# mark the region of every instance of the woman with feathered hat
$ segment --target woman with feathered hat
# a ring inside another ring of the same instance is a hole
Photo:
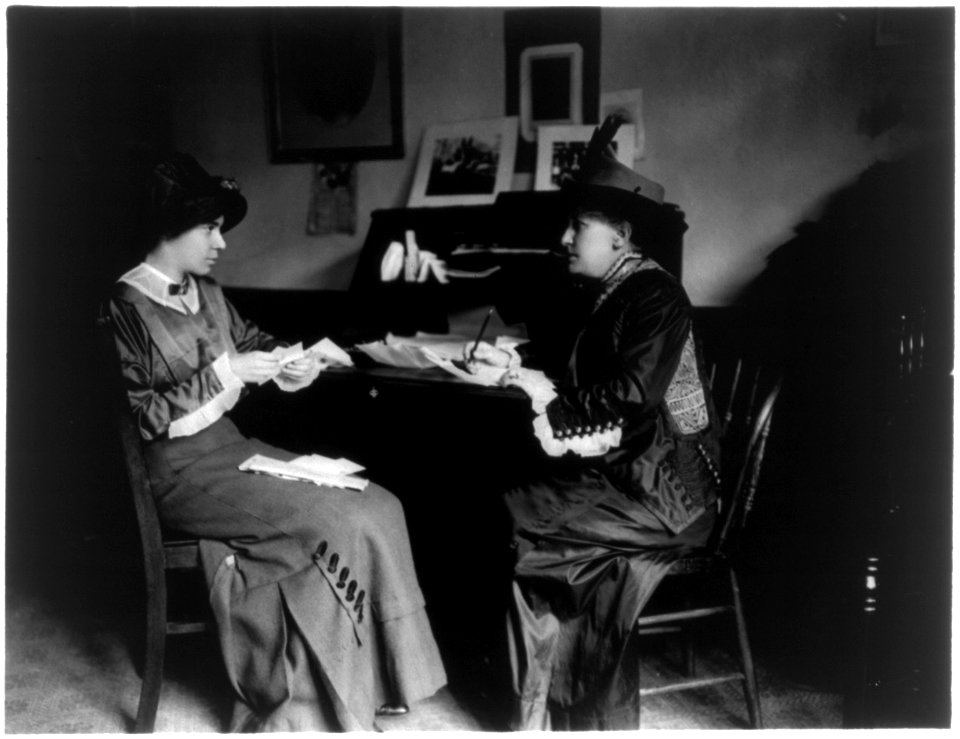
[[[208,274],[226,244],[222,236],[245,216],[247,203],[234,181],[209,175],[191,156],[171,153],[153,164],[145,177],[143,228],[145,259],[121,277],[105,310],[112,321],[131,408],[141,431],[152,489],[164,525],[198,538],[226,670],[237,697],[229,731],[372,730],[376,712],[396,713],[437,691],[447,682],[414,569],[403,511],[396,497],[371,482],[362,492],[241,472],[237,467],[255,453],[287,461],[295,455],[242,435],[227,415],[249,385],[276,377],[283,390],[295,391],[312,383],[320,368],[310,356],[280,366],[272,351],[280,342],[240,317]]]
[[[563,380],[547,396],[528,385],[523,372],[507,372],[505,383],[519,385],[544,406],[537,432],[547,452],[560,457],[547,464],[547,473],[506,495],[516,556],[508,628],[516,707],[513,729],[636,729],[639,721],[638,656],[633,624],[671,562],[686,547],[704,544],[713,529],[719,466],[716,422],[695,341],[689,301],[681,284],[644,253],[644,247],[682,214],[663,203],[664,188],[618,162],[607,145],[620,123],[608,120],[596,132],[577,177],[565,185],[571,215],[562,242],[570,274],[594,291],[593,309],[578,337]],[[474,355],[478,361],[504,366],[511,362],[505,351],[482,344]]]

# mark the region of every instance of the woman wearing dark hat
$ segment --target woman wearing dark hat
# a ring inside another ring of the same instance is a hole
[[[143,219],[147,250],[144,261],[121,277],[106,308],[112,320],[131,406],[142,435],[153,491],[165,525],[201,539],[201,555],[228,675],[237,695],[230,731],[371,730],[376,712],[395,712],[437,691],[447,681],[415,574],[402,507],[393,495],[372,483],[359,492],[240,472],[237,466],[254,454],[287,460],[296,456],[241,435],[227,415],[249,384],[273,378],[287,391],[310,385],[321,368],[309,357],[280,366],[271,351],[279,342],[240,317],[208,274],[225,244],[221,234],[238,223],[246,213],[246,201],[233,181],[207,174],[192,157],[174,153],[150,168]]]
[[[562,238],[570,273],[595,291],[593,309],[578,337],[563,381],[546,396],[519,373],[507,372],[505,383],[524,387],[542,412],[538,434],[547,453],[560,457],[547,463],[548,473],[506,495],[516,555],[508,629],[517,710],[513,723],[515,729],[636,729],[639,723],[638,658],[634,622],[670,563],[684,547],[704,544],[714,525],[718,449],[715,420],[693,335],[690,303],[680,283],[643,253],[644,246],[673,215],[663,203],[663,188],[617,162],[604,146],[618,126],[605,123],[595,136],[577,180],[566,186],[571,205],[569,224]],[[505,366],[508,358],[501,350],[485,344],[475,354],[480,360]]]

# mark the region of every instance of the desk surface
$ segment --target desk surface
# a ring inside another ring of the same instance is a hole
[[[423,369],[380,366],[370,367],[331,367],[323,371],[321,380],[358,381],[368,381],[374,386],[383,385],[454,393],[458,395],[479,395],[487,398],[518,399],[526,399],[525,393],[517,387],[490,387],[467,382],[439,368],[429,368]]]

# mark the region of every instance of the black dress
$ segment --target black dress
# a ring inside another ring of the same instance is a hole
[[[716,421],[693,335],[690,303],[678,282],[650,260],[627,254],[604,277],[604,289],[576,343],[559,396],[546,407],[554,431],[596,428],[615,418],[623,429],[621,443],[600,458],[558,458],[544,477],[506,494],[517,557],[508,627],[517,711],[514,720],[515,729],[636,729],[639,721],[638,660],[633,623],[671,563],[687,548],[705,543],[713,528],[719,467]]]

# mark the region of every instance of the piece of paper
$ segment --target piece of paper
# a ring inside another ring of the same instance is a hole
[[[351,475],[363,471],[364,467],[348,459],[342,457],[335,459],[317,454],[299,456],[290,462],[320,474]]]
[[[351,474],[331,474],[317,471],[318,463],[314,460],[299,464],[297,459],[288,462],[256,454],[247,459],[238,466],[239,470],[263,474],[285,479],[307,482],[322,486],[327,486],[342,489],[351,489],[360,491],[366,488],[368,481]]]
[[[489,365],[480,365],[475,368],[477,372],[470,372],[457,366],[451,359],[440,356],[427,346],[422,349],[425,357],[435,365],[465,381],[474,384],[491,387],[500,385],[500,380],[507,371],[506,368]]]
[[[354,366],[353,361],[349,354],[330,339],[325,337],[307,349],[306,353],[311,354],[320,359],[331,364],[336,364],[346,366]]]
[[[279,359],[278,370],[271,376],[257,382],[261,385],[272,379],[276,379],[280,373],[280,369],[286,364],[302,357],[305,356],[301,342],[289,347],[276,347],[269,354]]]

